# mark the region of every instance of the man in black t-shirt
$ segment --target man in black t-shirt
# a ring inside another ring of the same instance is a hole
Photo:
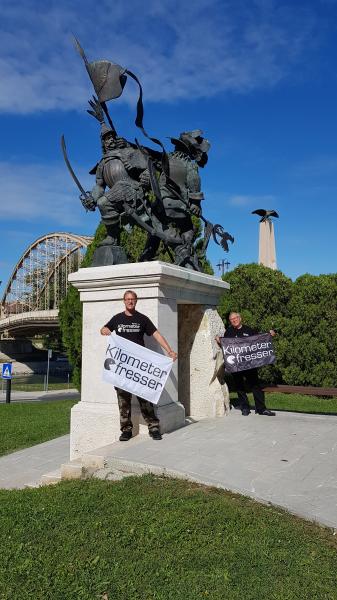
[[[247,416],[251,413],[248,398],[245,389],[245,382],[247,383],[253,394],[255,405],[255,412],[260,415],[271,416],[275,416],[275,413],[267,409],[265,403],[265,395],[260,383],[257,369],[255,368],[233,373],[232,374],[237,392],[241,410],[243,416]],[[230,325],[226,330],[223,337],[229,338],[253,336],[260,333],[247,325],[242,324],[241,314],[232,311],[229,316]],[[275,331],[270,329],[270,334],[274,337]],[[220,339],[218,336],[216,339],[220,346]]]
[[[160,333],[150,319],[145,315],[136,311],[137,295],[133,290],[127,290],[124,294],[123,298],[126,310],[113,316],[108,323],[101,328],[100,333],[103,335],[109,335],[114,331],[120,336],[139,345],[144,346],[144,335],[153,336],[154,338],[166,352],[171,359],[176,360],[177,354],[170,347],[167,341]],[[115,387],[117,394],[119,407],[121,431],[120,441],[128,441],[132,436],[131,405],[132,393]],[[149,428],[149,434],[153,439],[158,440],[162,439],[159,427],[159,421],[155,414],[154,408],[153,404],[142,398],[137,396],[142,415]]]

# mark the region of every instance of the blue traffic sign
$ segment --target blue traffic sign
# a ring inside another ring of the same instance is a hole
[[[12,379],[12,364],[10,363],[3,363],[2,366],[2,378],[5,379]]]

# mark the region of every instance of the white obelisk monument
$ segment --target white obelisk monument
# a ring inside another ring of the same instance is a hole
[[[265,266],[275,270],[277,269],[276,254],[275,246],[274,225],[270,219],[266,219],[264,222],[260,222],[259,233],[259,263]]]
[[[274,210],[260,209],[255,210],[251,213],[261,215],[259,233],[259,258],[258,263],[275,270],[277,269],[276,254],[275,245],[274,226],[271,217],[279,217],[278,213]]]

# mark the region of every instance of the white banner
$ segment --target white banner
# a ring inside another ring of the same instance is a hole
[[[155,352],[112,333],[109,337],[104,363],[103,372],[103,380],[117,387],[130,392],[155,404],[157,404],[164,388],[171,369],[173,362],[171,358]]]

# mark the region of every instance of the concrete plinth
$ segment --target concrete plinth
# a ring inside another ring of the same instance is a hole
[[[182,426],[185,421],[185,409],[181,398],[192,414],[189,393],[178,384],[178,365],[180,352],[182,361],[187,361],[188,350],[186,344],[187,338],[194,339],[196,331],[194,326],[185,332],[183,345],[180,334],[178,348],[178,331],[183,328],[184,314],[179,311],[179,306],[184,305],[186,311],[189,305],[200,305],[193,322],[197,322],[197,331],[200,325],[200,313],[217,305],[220,297],[229,285],[219,279],[159,261],[145,263],[137,263],[80,269],[69,276],[69,280],[80,292],[80,298],[83,305],[82,381],[81,400],[72,410],[71,425],[70,459],[78,458],[84,453],[116,441],[120,435],[118,406],[114,387],[102,381],[102,371],[107,339],[99,334],[99,330],[113,315],[124,310],[123,297],[124,292],[129,289],[136,291],[138,298],[137,310],[147,315],[173,348],[178,350],[178,360],[174,365],[165,389],[161,397],[157,410],[162,432],[168,432]],[[135,432],[145,430],[137,406],[133,405],[132,417]],[[209,363],[201,361],[198,367],[200,369],[199,378],[209,382],[212,376],[209,370]],[[158,352],[162,351],[158,344],[151,338],[145,338],[146,346]],[[201,416],[209,416],[208,407]],[[185,388],[187,378],[182,378],[182,382]]]

